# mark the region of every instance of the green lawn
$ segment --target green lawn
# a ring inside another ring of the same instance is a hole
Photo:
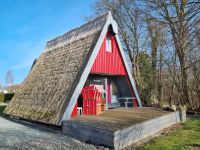
[[[198,149],[200,150],[200,118],[192,118],[194,119],[190,119],[185,123],[183,124],[183,128],[176,131],[166,136],[159,137],[154,139],[149,143],[144,145],[144,147],[138,149],[143,150],[198,150]]]

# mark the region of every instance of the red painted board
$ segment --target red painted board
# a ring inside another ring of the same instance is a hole
[[[119,75],[126,75],[126,69],[124,65],[124,64],[119,48],[116,40],[114,36],[111,37],[112,51],[110,52],[106,51],[106,37],[105,37],[99,52],[96,58],[92,68],[91,71],[91,73],[97,74],[101,73],[100,74],[104,73],[102,74]]]

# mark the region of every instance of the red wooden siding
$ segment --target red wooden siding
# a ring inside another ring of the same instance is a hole
[[[114,36],[111,37],[112,48],[112,52],[110,52],[106,51],[106,36],[105,38],[99,52],[91,70],[91,73],[102,74],[119,75],[126,75],[126,71],[121,55],[119,51],[119,46],[118,48],[117,42]]]
[[[96,74],[100,74],[117,75],[121,75],[126,76],[126,79],[131,91],[133,97],[135,97],[135,93],[134,92],[128,76],[127,73],[119,48],[116,40],[114,36],[111,37],[112,51],[113,52],[110,52],[106,51],[106,40],[107,36],[108,36],[112,35],[108,32],[106,37],[104,39],[99,52],[92,67],[91,72],[91,73]],[[136,98],[134,99],[133,100],[133,107],[138,107],[138,103]],[[109,92],[108,94],[108,100],[109,104],[111,101],[111,97]],[[107,88],[111,88],[110,87],[109,83]]]

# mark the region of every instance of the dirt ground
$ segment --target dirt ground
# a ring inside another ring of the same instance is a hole
[[[29,126],[31,125],[26,125],[19,123],[13,122],[4,118],[0,116],[0,150],[35,150],[33,149],[42,150],[70,150],[74,149],[79,150],[91,150],[95,149],[95,147],[91,145],[84,143],[69,137],[61,134],[61,131],[57,130],[52,130],[50,131],[44,128]]]

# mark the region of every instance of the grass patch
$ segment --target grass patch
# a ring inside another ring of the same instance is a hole
[[[146,144],[142,147],[138,149],[141,150],[162,150],[160,149],[167,150],[200,150],[200,118],[191,118],[193,119],[189,119],[185,124],[184,122],[183,127],[182,129],[178,129],[177,131],[170,134],[166,136],[159,137],[154,139],[147,144]]]

